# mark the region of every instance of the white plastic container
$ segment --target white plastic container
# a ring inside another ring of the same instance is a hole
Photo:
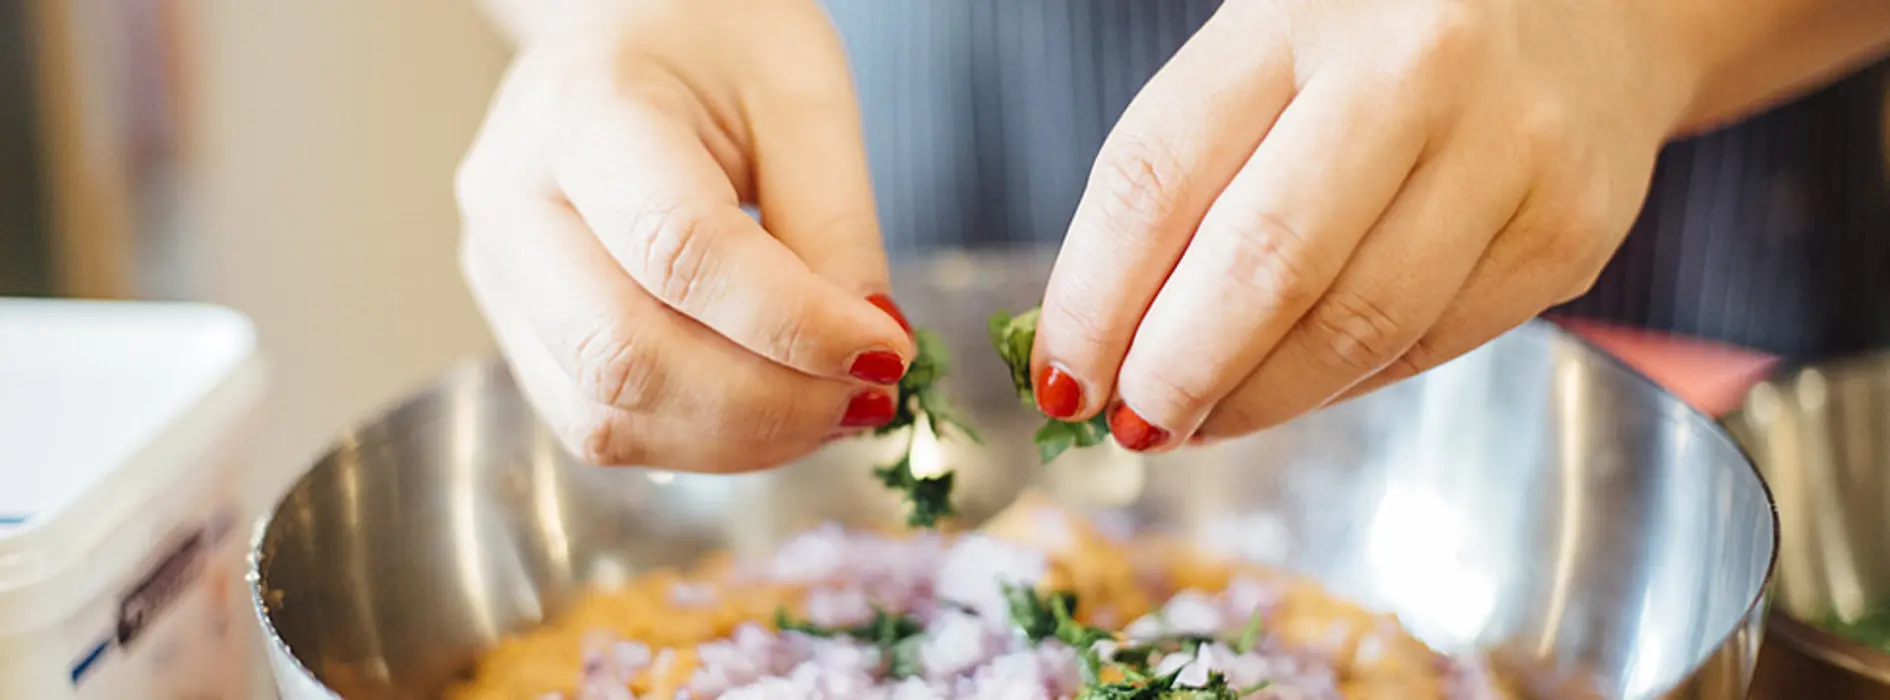
[[[0,299],[0,699],[193,700],[249,698],[248,621],[241,616],[244,506],[242,445],[264,394],[265,376],[250,322],[233,311],[200,305]]]

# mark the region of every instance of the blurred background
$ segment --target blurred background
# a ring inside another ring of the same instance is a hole
[[[340,430],[457,360],[485,351],[489,339],[457,275],[452,171],[475,130],[505,61],[505,47],[470,2],[413,3],[349,0],[285,3],[244,0],[0,0],[0,295],[197,300],[234,307],[253,318],[274,377],[265,430],[255,441],[257,498],[285,485],[297,467]]]

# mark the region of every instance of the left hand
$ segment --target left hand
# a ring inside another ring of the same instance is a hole
[[[1046,292],[1033,362],[1039,400],[1046,414],[1075,420],[1108,408],[1116,439],[1131,449],[1162,450],[1193,436],[1228,438],[1273,425],[1328,403],[1408,377],[1475,347],[1590,288],[1641,208],[1657,151],[1683,123],[1703,70],[1663,3],[1634,0],[1230,0],[1141,91],[1104,145]]]

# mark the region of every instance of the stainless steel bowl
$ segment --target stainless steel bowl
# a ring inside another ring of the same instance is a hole
[[[1444,650],[1490,649],[1506,671],[1544,688],[1544,697],[1739,698],[1747,688],[1762,628],[1763,595],[1774,557],[1775,522],[1767,490],[1738,448],[1715,424],[1606,357],[1548,324],[1535,323],[1420,379],[1249,439],[1147,459],[1111,448],[1070,454],[1048,469],[1038,467],[1028,436],[1036,420],[1012,396],[981,329],[986,312],[1033,304],[1048,266],[1048,256],[947,256],[901,270],[899,295],[916,321],[944,331],[958,361],[951,388],[985,432],[987,446],[947,443],[942,457],[961,469],[962,507],[975,522],[1036,481],[1076,508],[1117,511],[1145,527],[1212,540],[1235,554],[1302,572],[1369,606],[1394,611],[1420,636]],[[824,520],[875,526],[898,517],[898,508],[866,475],[891,444],[843,443],[783,470],[733,478],[576,466],[545,436],[500,365],[467,366],[419,396],[341,438],[258,527],[252,583],[280,686],[288,699],[433,697],[501,637],[557,614],[588,584],[606,584],[657,566],[683,563],[713,548],[758,553],[796,529]]]
[[[1805,698],[1844,700],[1852,698],[1890,699],[1890,654],[1850,642],[1805,622],[1832,612],[1850,619],[1871,605],[1890,603],[1890,354],[1785,370],[1751,390],[1742,409],[1725,419],[1729,430],[1744,444],[1771,485],[1778,502],[1782,544],[1771,631],[1754,696],[1770,699]]]

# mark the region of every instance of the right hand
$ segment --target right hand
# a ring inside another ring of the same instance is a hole
[[[509,72],[457,179],[463,218],[462,263],[470,286],[529,400],[574,454],[591,463],[705,471],[738,471],[778,465],[812,451],[828,439],[890,420],[897,381],[916,351],[887,293],[889,284],[850,77],[838,38],[815,0],[639,0],[619,20],[527,44]],[[743,211],[742,204],[758,205],[762,224]]]

